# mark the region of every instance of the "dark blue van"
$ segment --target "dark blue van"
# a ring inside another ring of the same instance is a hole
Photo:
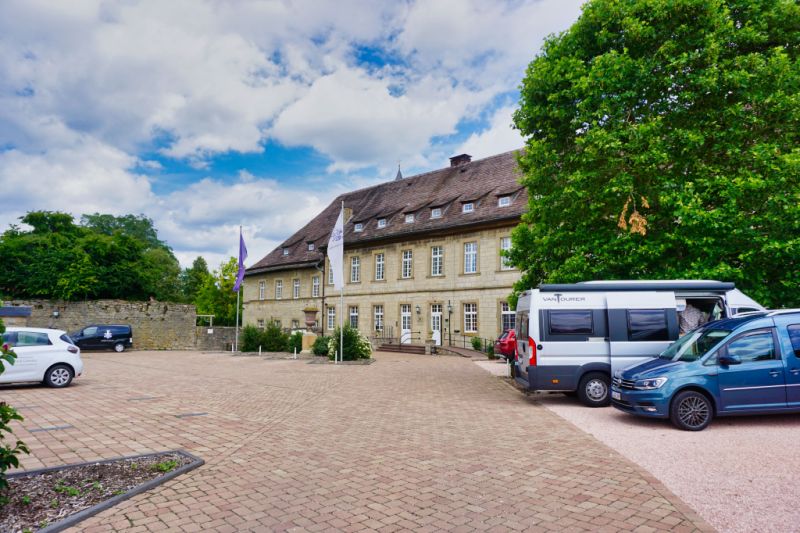
[[[628,413],[644,416],[670,419],[675,426],[685,430],[696,431],[704,429],[715,416],[800,412],[800,310],[779,310],[758,312],[709,323],[687,334],[671,345],[657,358],[617,372],[613,376],[611,401],[613,406]]]
[[[69,334],[75,345],[84,350],[95,350],[112,349],[118,352],[123,352],[124,350],[132,347],[132,329],[130,325],[95,325],[85,327],[78,331]]]

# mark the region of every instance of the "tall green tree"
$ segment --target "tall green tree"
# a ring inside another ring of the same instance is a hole
[[[203,257],[198,256],[194,261],[191,267],[183,270],[181,274],[181,284],[183,296],[186,301],[191,302],[195,301],[200,289],[211,275],[208,269],[207,263]]]
[[[521,101],[513,123],[528,140],[520,161],[530,198],[529,211],[514,232],[511,260],[523,270],[517,291],[544,282],[571,282],[590,279],[699,278],[730,280],[767,306],[800,306],[800,4],[792,0],[589,0],[577,22],[567,32],[548,38],[541,54],[531,62],[521,88]]]
[[[197,295],[195,302],[198,314],[215,314],[214,323],[223,326],[230,326],[235,325],[237,294],[233,291],[238,270],[238,259],[232,256],[228,261],[223,263],[204,282]],[[240,300],[240,314],[242,303]]]

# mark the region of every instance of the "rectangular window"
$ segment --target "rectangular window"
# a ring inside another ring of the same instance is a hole
[[[464,203],[462,207],[462,212],[465,213],[470,213],[474,211],[474,204],[471,202],[467,203]]]
[[[363,223],[356,223],[354,226],[354,231],[357,232],[362,232],[363,230]]]
[[[312,297],[319,297],[320,295],[320,281],[319,276],[313,276],[312,279]]]
[[[358,328],[358,307],[352,305],[349,309],[349,323],[352,328]]]
[[[412,267],[412,250],[406,250],[402,252],[402,268],[401,270],[402,274],[402,278],[411,278],[413,272]]]
[[[309,242],[307,245],[308,252],[309,251],[314,251],[315,249],[315,245],[313,242]]]
[[[377,227],[379,228],[383,228],[386,227],[387,223],[386,219],[378,219],[377,223]]]
[[[262,280],[263,281],[259,281],[259,300],[264,300],[266,296],[266,282]]]
[[[300,296],[300,280],[298,279],[294,279],[293,282],[293,298],[297,300]]]
[[[592,311],[588,310],[554,310],[549,312],[549,330],[550,334],[563,335],[591,335],[593,331]]]
[[[511,250],[512,243],[510,237],[503,237],[500,241],[500,250],[506,252]],[[513,265],[511,264],[509,258],[501,254],[501,270],[510,270],[514,269]]]
[[[442,209],[440,208],[433,208],[431,212],[431,217],[432,219],[441,218],[442,214]]]
[[[466,303],[463,305],[464,313],[464,331],[469,333],[470,332],[472,333],[477,332],[477,304],[473,303]]]
[[[282,299],[282,280],[276,280],[275,289],[275,299]]]
[[[800,324],[796,324],[794,325],[790,325],[786,328],[791,342],[794,353],[796,357],[800,358]]]
[[[413,223],[414,221],[414,214],[406,214],[405,217],[405,223]]]
[[[666,314],[664,310],[630,310],[627,312],[628,318],[628,340],[633,341],[665,341],[670,340],[668,330]]]
[[[331,267],[330,262],[328,265],[328,284],[333,286],[334,282],[334,273]]]
[[[264,319],[258,319],[257,322],[257,327],[261,329],[264,329],[265,325],[265,323]]]
[[[729,343],[725,349],[728,355],[739,358],[742,363],[747,363],[771,360],[775,359],[776,352],[775,350],[772,331],[768,329],[749,332],[735,339]]]
[[[431,276],[443,276],[443,246],[435,246],[431,248]]]
[[[506,332],[511,329],[515,329],[515,323],[516,315],[514,310],[512,310],[507,302],[501,302],[501,317],[502,331]]]
[[[380,281],[385,279],[384,254],[380,253],[375,255],[375,280]]]
[[[335,307],[329,306],[327,309],[327,329],[332,332],[335,328]]]
[[[464,273],[466,274],[477,273],[477,243],[475,242],[464,243]]]
[[[360,258],[356,256],[351,258],[351,283],[356,283],[360,282]]]
[[[293,319],[291,323],[292,327],[292,329],[299,329],[299,320]]]
[[[384,328],[384,311],[382,305],[375,305],[373,309],[374,313],[374,331],[383,333]]]
[[[282,328],[282,324],[281,320],[274,320],[273,323],[278,329]]]
[[[289,249],[287,248],[283,248],[282,252],[284,256],[288,256],[289,254]]]
[[[503,196],[498,198],[498,207],[507,207],[511,205],[511,197],[509,196]]]

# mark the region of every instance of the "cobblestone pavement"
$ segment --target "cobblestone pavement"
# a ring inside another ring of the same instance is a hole
[[[672,531],[711,530],[710,526],[645,471],[546,409],[525,400],[524,396],[463,358],[377,353],[377,363],[366,366],[311,365],[304,361],[266,361],[259,358],[189,352],[134,352],[85,354],[85,374],[65,390],[38,387],[0,387],[0,396],[18,407],[27,420],[15,429],[33,453],[23,461],[26,469],[178,448],[205,458],[206,465],[82,522],[80,531],[326,531],[510,531]],[[49,431],[29,431],[61,426],[72,427]]]

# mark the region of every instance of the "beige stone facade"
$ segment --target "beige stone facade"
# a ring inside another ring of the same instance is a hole
[[[440,340],[464,343],[464,335],[494,339],[503,329],[503,307],[519,275],[518,271],[504,265],[499,253],[504,239],[509,239],[513,224],[507,224],[411,240],[361,246],[345,244],[345,264],[344,321],[350,321],[352,313],[360,331],[372,337],[381,335],[379,312],[383,315],[383,336],[399,337],[409,325],[413,342],[420,342],[431,337],[437,322],[434,315],[440,311]],[[333,307],[332,324],[338,326],[342,310],[339,293],[329,282],[329,267],[326,259],[323,272],[314,267],[282,270],[247,276],[244,281],[244,324],[262,326],[271,321],[279,321],[284,328],[304,328],[304,309],[317,308],[318,330],[327,334],[331,329],[329,309]],[[314,277],[319,281],[319,294],[313,297]],[[514,314],[506,313],[506,326]],[[403,311],[409,318],[403,323]]]

